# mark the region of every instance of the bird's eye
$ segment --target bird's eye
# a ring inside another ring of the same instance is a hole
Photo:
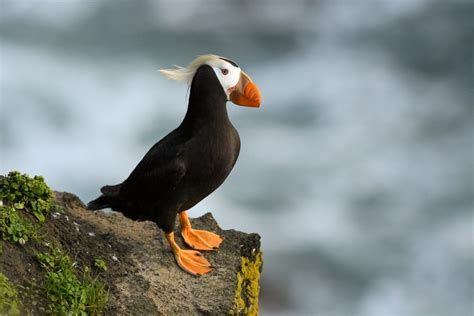
[[[229,72],[229,70],[224,68],[225,69],[221,69],[221,71],[223,75],[227,75]]]

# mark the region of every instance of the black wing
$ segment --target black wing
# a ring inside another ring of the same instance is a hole
[[[183,155],[185,148],[185,142],[176,131],[171,133],[152,147],[129,176],[122,184],[120,190],[120,196],[130,201],[131,200],[151,201],[156,202],[161,199],[170,197],[176,190],[186,173],[186,166],[183,159]]]

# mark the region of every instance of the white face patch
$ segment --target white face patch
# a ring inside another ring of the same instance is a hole
[[[212,67],[223,89],[227,96],[228,101],[230,94],[232,92],[232,88],[236,86],[240,78],[241,69],[237,67],[226,61],[221,59],[217,60],[212,60],[206,63],[207,64]]]
[[[175,66],[175,69],[163,69],[159,71],[171,80],[184,81],[191,85],[193,77],[200,66],[205,64],[212,67],[226,95],[228,100],[231,92],[231,89],[236,86],[240,79],[241,73],[241,69],[231,61],[229,63],[225,58],[215,55],[210,54],[199,56],[186,67]]]

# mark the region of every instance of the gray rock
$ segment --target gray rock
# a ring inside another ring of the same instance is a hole
[[[219,250],[203,253],[214,268],[211,273],[200,277],[193,276],[181,270],[176,264],[172,253],[163,233],[154,223],[146,221],[142,222],[131,221],[119,213],[107,212],[93,212],[86,210],[83,203],[75,196],[69,193],[56,193],[56,200],[65,210],[59,218],[50,220],[54,225],[50,230],[55,231],[61,244],[68,250],[72,257],[80,258],[83,262],[91,262],[96,257],[103,258],[106,262],[108,269],[103,278],[109,287],[109,300],[105,313],[110,314],[144,315],[157,314],[169,315],[174,314],[204,314],[208,315],[239,314],[258,314],[258,280],[261,269],[260,236],[256,234],[248,234],[233,230],[222,230],[210,213],[191,220],[193,228],[209,230],[220,235],[224,240]],[[181,247],[186,248],[182,241],[177,224],[175,234],[178,243]]]

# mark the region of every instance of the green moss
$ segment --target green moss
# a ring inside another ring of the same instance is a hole
[[[263,255],[260,250],[253,259],[242,257],[241,271],[237,274],[237,286],[234,298],[233,308],[230,312],[230,314],[247,315],[258,315],[258,301],[260,288],[259,283],[261,269],[263,262]]]
[[[13,285],[9,281],[7,277],[2,273],[0,273],[0,315],[20,315],[18,295],[17,291]]]
[[[0,178],[0,199],[3,203],[3,204],[12,206],[19,210],[24,208],[31,212],[40,222],[44,222],[46,214],[50,214],[53,209],[53,192],[47,185],[42,176],[35,176],[32,178],[25,174],[21,174],[17,171],[12,171],[6,176]]]
[[[0,234],[3,240],[9,241],[22,244],[26,243],[28,240],[33,239],[37,236],[38,227],[32,223],[22,218],[18,212],[15,208],[10,206],[2,205],[0,208]]]
[[[94,260],[94,266],[99,269],[106,272],[108,269],[106,265],[106,262],[102,259],[98,257],[97,256]]]
[[[29,306],[35,306],[46,298],[47,304],[46,310],[48,314],[59,315],[100,315],[106,303],[108,295],[105,285],[92,275],[91,268],[87,266],[81,267],[71,261],[70,257],[58,247],[50,247],[48,251],[37,254],[37,259],[43,271],[43,275],[38,283],[33,277],[30,285],[17,287],[21,290],[19,294],[0,272],[0,315],[19,315],[19,309],[20,303],[17,297],[21,297],[23,312],[30,313]],[[52,211],[59,211],[58,207],[53,204],[53,192],[46,184],[41,176],[30,177],[13,170],[5,177],[0,176],[0,235],[2,239],[22,244],[31,239],[36,238],[41,224]],[[97,257],[93,264],[99,269],[107,270],[105,262]],[[41,241],[49,243],[45,236],[40,236]],[[45,311],[42,305],[39,309]]]
[[[49,252],[41,253],[37,255],[38,260],[41,266],[45,271],[44,281],[41,287],[48,302],[48,310],[53,314],[63,314],[80,315],[84,314],[91,315],[99,315],[107,302],[107,291],[104,284],[96,278],[92,277],[90,268],[86,266],[82,268],[82,276],[79,272],[76,264],[71,262],[70,258],[59,247],[52,247]]]
[[[2,239],[23,244],[29,240],[36,238],[39,227],[38,222],[34,220],[34,216],[40,223],[44,221],[46,217],[55,207],[53,203],[53,195],[52,191],[46,184],[41,176],[30,177],[26,174],[21,174],[17,171],[12,171],[6,176],[0,176],[0,235]],[[30,212],[33,216],[28,216]]]

